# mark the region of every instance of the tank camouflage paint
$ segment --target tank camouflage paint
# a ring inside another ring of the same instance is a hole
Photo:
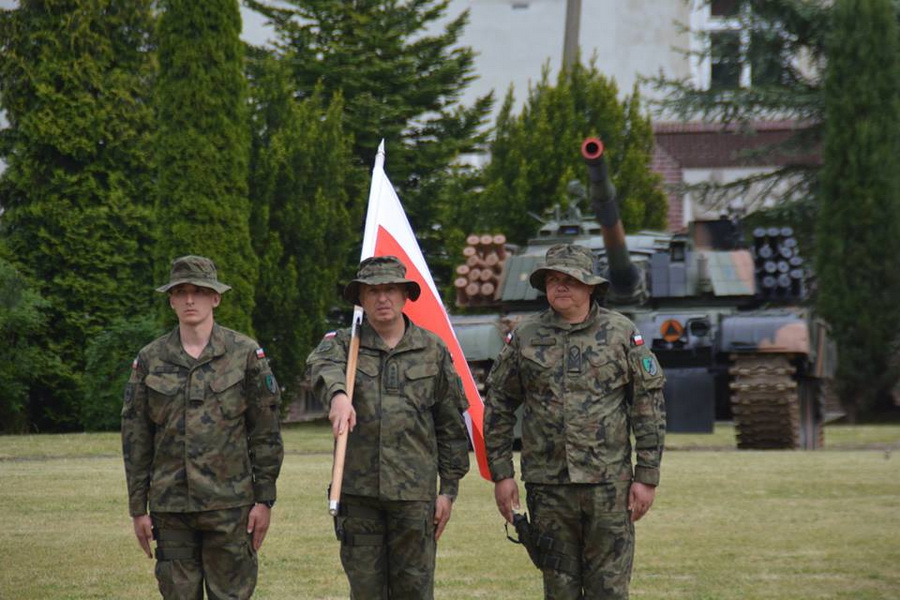
[[[825,323],[815,317],[807,306],[806,268],[790,228],[755,229],[752,243],[744,243],[738,222],[725,218],[691,223],[685,233],[646,231],[626,235],[618,212],[615,189],[607,174],[602,141],[593,137],[584,141],[581,149],[587,170],[592,218],[585,217],[576,201],[565,212],[558,209],[524,248],[507,245],[502,235],[472,235],[462,264],[456,270],[457,307],[490,309],[489,314],[453,315],[452,322],[476,379],[482,381],[506,335],[523,316],[547,306],[545,297],[528,284],[528,275],[543,261],[547,248],[558,243],[576,243],[590,248],[596,257],[595,271],[612,282],[605,303],[634,321],[666,372],[667,429],[671,432],[712,432],[715,420],[734,419],[738,448],[818,448],[823,444],[822,426],[826,418],[824,397],[835,366],[835,351]],[[578,185],[572,185],[569,193],[579,197]]]

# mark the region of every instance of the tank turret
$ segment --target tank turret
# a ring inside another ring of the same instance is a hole
[[[619,215],[615,187],[609,177],[604,155],[604,146],[600,138],[592,137],[584,140],[581,147],[581,154],[587,166],[589,181],[589,195],[592,208],[601,227],[607,263],[607,267],[604,274],[610,282],[608,298],[611,303],[620,304],[640,304],[647,300],[647,294],[644,274],[632,261],[629,254],[624,227]]]

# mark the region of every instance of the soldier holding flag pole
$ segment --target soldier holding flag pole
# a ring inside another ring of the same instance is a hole
[[[381,168],[384,156],[381,148],[376,162],[361,262],[355,279],[344,288],[344,298],[365,315],[354,327],[326,334],[307,362],[313,391],[328,407],[336,442],[335,464],[328,509],[335,515],[335,530],[341,545],[341,561],[350,584],[350,596],[354,599],[429,599],[433,597],[436,544],[449,520],[461,477],[469,470],[467,426],[463,414],[470,406],[450,349],[439,335],[419,326],[404,312],[410,304],[434,303],[435,295],[430,278],[422,285],[412,277],[407,278],[407,265],[398,257],[385,254],[379,243],[391,245],[410,263],[409,254],[418,254],[418,247],[404,249],[397,241],[372,215],[378,213],[380,198],[399,204]],[[417,276],[422,276],[415,259],[411,260]],[[342,438],[346,440],[346,453],[342,452]]]

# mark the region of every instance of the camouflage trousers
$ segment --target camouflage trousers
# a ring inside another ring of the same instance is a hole
[[[202,600],[204,587],[209,600],[243,600],[251,597],[256,585],[258,568],[257,555],[252,549],[251,538],[246,529],[251,505],[237,508],[189,513],[152,513],[151,517],[157,542],[156,557],[156,576],[162,597],[166,600]]]
[[[546,600],[627,600],[634,553],[634,527],[627,509],[627,503],[630,481],[596,485],[580,484],[551,485],[526,484],[527,504],[532,524],[536,530],[554,538],[560,553],[556,558],[564,569],[543,568],[544,594]]]
[[[351,600],[431,600],[433,596],[436,543],[434,539],[434,501],[384,501],[369,497],[341,495],[340,513],[336,521],[336,531],[341,542],[341,562],[349,581]]]

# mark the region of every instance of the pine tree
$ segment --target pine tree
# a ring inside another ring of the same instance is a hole
[[[46,329],[36,342],[47,367],[40,380],[32,381],[28,394],[29,426],[36,429],[73,428],[78,425],[85,341],[113,319],[146,309],[152,277],[148,254],[153,230],[150,191],[152,168],[150,145],[154,123],[151,93],[153,80],[152,45],[153,17],[150,0],[20,0],[18,8],[0,13],[0,102],[8,123],[0,138],[0,156],[8,164],[0,179],[0,232],[14,266],[26,280],[36,282],[38,294],[48,303]]]
[[[586,185],[586,170],[578,149],[584,138],[594,135],[600,136],[606,148],[605,156],[617,189],[623,222],[630,231],[645,228],[664,229],[667,204],[659,177],[651,172],[649,166],[653,141],[649,117],[643,115],[637,90],[624,102],[618,101],[618,89],[614,82],[601,74],[593,63],[588,66],[576,64],[559,72],[555,86],[550,84],[547,68],[538,83],[532,88],[520,114],[513,115],[513,90],[508,93],[497,120],[495,137],[490,147],[491,161],[483,172],[484,194],[468,212],[481,218],[476,226],[501,231],[514,243],[523,243],[535,234],[539,223],[535,220],[556,204],[568,205],[567,189],[570,181],[577,179]],[[582,211],[591,209],[583,204]]]
[[[344,134],[341,122],[343,107],[339,96],[327,105],[319,89],[304,100],[295,100],[286,62],[261,55],[256,57],[251,78],[254,112],[251,198],[253,202],[253,239],[255,251],[260,258],[254,326],[288,394],[294,394],[305,369],[305,359],[328,327],[328,310],[341,302],[335,292],[348,264],[353,261],[350,250],[358,243],[359,217],[364,196],[361,174],[353,168],[349,136]]]
[[[237,0],[165,0],[159,27],[159,77],[158,90],[159,130],[156,145],[159,171],[156,205],[160,242],[157,254],[157,281],[166,281],[171,260],[180,255],[193,254],[208,256],[216,263],[220,278],[233,287],[217,310],[216,319],[224,325],[251,334],[254,296],[258,264],[251,246],[249,230],[250,208],[248,196],[249,132],[246,83],[243,72],[244,49],[240,40],[241,20]]]
[[[385,139],[387,155],[386,168],[418,236],[435,227],[443,210],[437,201],[445,186],[453,186],[451,166],[461,154],[477,151],[486,139],[481,127],[491,108],[492,96],[479,97],[471,107],[460,106],[459,97],[474,77],[473,51],[458,44],[468,18],[467,11],[452,19],[436,34],[429,29],[446,15],[449,0],[357,0],[353,2],[335,2],[319,0],[287,0],[274,5],[267,2],[248,0],[246,4],[270,18],[275,29],[277,53],[292,65],[295,88],[301,97],[311,95],[319,84],[326,98],[340,91],[344,100],[344,130],[353,137],[353,156],[367,172],[372,166],[380,140]],[[428,254],[441,253],[438,241],[426,239],[422,249]]]
[[[888,0],[839,0],[834,5],[833,30],[827,46],[828,64],[825,81],[825,138],[821,201],[819,206],[817,264],[819,285],[818,308],[831,325],[839,347],[839,374],[841,398],[852,419],[881,400],[886,404],[898,375],[890,353],[898,351],[897,324],[900,320],[900,273],[895,265],[900,252],[900,171],[895,164],[900,151],[900,47],[895,4]]]

